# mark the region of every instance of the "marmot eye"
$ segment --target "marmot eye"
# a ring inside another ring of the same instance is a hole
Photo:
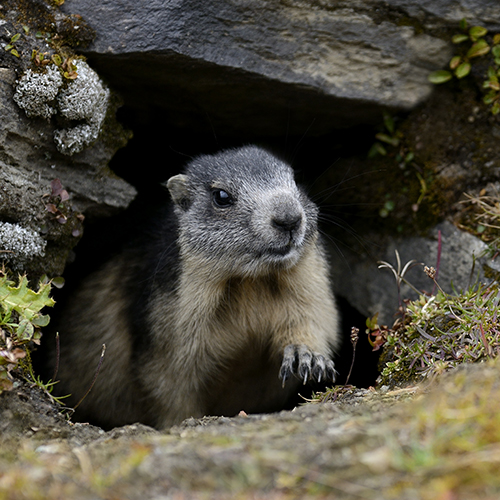
[[[221,189],[214,189],[212,192],[212,198],[213,202],[217,207],[222,208],[226,208],[232,205],[233,204],[233,200],[230,194],[225,191]]]

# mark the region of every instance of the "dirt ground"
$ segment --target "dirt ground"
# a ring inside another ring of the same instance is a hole
[[[189,419],[168,431],[160,432],[140,424],[118,428],[108,432],[87,424],[74,424],[58,413],[48,398],[37,389],[22,384],[0,396],[0,499],[189,499],[221,498],[280,499],[299,498],[426,499],[499,498],[500,482],[497,472],[500,460],[500,363],[489,362],[461,368],[437,381],[398,389],[342,389],[327,403],[308,403],[293,410],[275,414]]]

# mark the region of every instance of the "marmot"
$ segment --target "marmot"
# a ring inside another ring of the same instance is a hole
[[[173,202],[159,214],[143,241],[135,242],[89,277],[71,299],[60,332],[60,393],[72,393],[74,404],[88,389],[94,376],[102,344],[107,346],[104,364],[93,389],[78,409],[79,416],[110,427],[139,421],[160,428],[171,426],[190,416],[219,415],[234,416],[241,410],[254,413],[280,410],[299,386],[311,380],[332,382],[336,376],[331,354],[338,343],[338,314],[330,286],[327,264],[317,229],[318,208],[295,183],[292,167],[255,145],[196,157],[188,163],[184,173],[171,177],[166,184]]]

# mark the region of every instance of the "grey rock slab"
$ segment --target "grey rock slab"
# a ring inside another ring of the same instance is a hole
[[[437,225],[430,233],[429,237],[392,237],[384,240],[373,235],[371,240],[378,243],[372,247],[373,252],[371,256],[357,256],[344,254],[343,259],[336,258],[332,263],[332,272],[335,291],[348,299],[351,304],[364,314],[371,316],[379,312],[379,323],[392,325],[399,303],[398,290],[394,274],[387,268],[379,269],[379,261],[385,261],[397,268],[396,250],[398,251],[402,269],[410,260],[430,266],[437,267],[438,259],[438,235],[441,231],[441,245],[437,283],[447,292],[465,289],[477,280],[484,282],[491,281],[485,277],[485,269],[489,268],[495,271],[500,268],[499,264],[488,256],[488,246],[479,239],[468,233],[458,229],[452,224],[446,221]],[[431,292],[435,290],[433,281],[425,274],[420,264],[406,272],[405,277],[416,289]],[[401,283],[401,298],[417,299],[417,294],[407,284]]]
[[[393,8],[397,8],[401,9],[411,17],[422,20],[425,25],[429,27],[449,23],[455,27],[461,19],[466,18],[470,25],[479,24],[494,30],[500,29],[500,19],[498,15],[498,0],[425,0],[421,1],[417,0],[389,0],[387,3]],[[370,3],[375,4],[380,3],[375,1]]]
[[[147,3],[88,0],[67,0],[62,8],[67,13],[81,14],[98,35],[86,53],[90,62],[109,82],[123,93],[127,104],[138,107],[159,106],[168,110],[169,120],[199,123],[199,115],[207,114],[218,131],[228,132],[241,130],[264,134],[283,134],[287,124],[301,134],[315,118],[314,131],[318,133],[379,118],[381,107],[408,110],[424,100],[433,89],[427,80],[428,73],[443,66],[449,59],[452,47],[447,42],[390,18],[391,5],[367,1],[330,3],[314,2],[196,2],[189,0],[170,2],[152,1]],[[395,6],[394,17],[402,9]]]

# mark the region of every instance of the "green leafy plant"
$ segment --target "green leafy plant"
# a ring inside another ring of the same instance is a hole
[[[16,57],[20,58],[20,55],[18,51],[15,47],[15,43],[18,41],[22,34],[18,33],[11,37],[10,43],[5,46],[4,50],[9,52]]]
[[[421,187],[418,200],[412,207],[416,213],[427,192],[427,185],[422,174],[418,171],[422,168],[415,163],[415,155],[412,150],[407,144],[401,131],[397,129],[393,117],[388,113],[384,111],[383,118],[383,125],[381,131],[375,134],[375,140],[368,153],[368,158],[374,158],[378,156],[389,157],[393,158],[405,176],[410,174],[409,166],[413,166]],[[386,219],[396,207],[396,203],[390,193],[386,193],[382,206],[379,210],[379,216]]]
[[[70,397],[70,395],[56,396],[52,394],[54,388],[58,381],[49,380],[46,382],[38,375],[35,374],[33,368],[30,357],[29,351],[25,350],[26,356],[24,359],[28,361],[25,364],[26,378],[33,384],[43,390],[49,397],[53,402],[57,403],[62,405],[64,399]]]
[[[52,61],[48,58],[45,57],[49,54],[47,52],[43,53],[33,48],[31,56],[31,59],[36,66],[41,67],[48,65]]]
[[[78,77],[77,68],[72,57],[67,57],[63,59],[58,54],[54,54],[53,59],[54,63],[61,69],[63,77],[70,80],[74,80]]]
[[[395,156],[396,161],[404,168],[404,167],[412,162],[414,158],[413,152],[409,150],[402,145],[402,133],[396,129],[395,122],[392,116],[388,113],[384,111],[383,118],[383,130],[375,135],[376,140],[367,154],[370,159],[379,155],[384,156],[389,154],[388,148],[397,148]]]
[[[37,292],[30,288],[26,276],[20,276],[17,285],[7,277],[3,270],[0,274],[0,391],[11,389],[13,381],[11,372],[19,366],[19,362],[28,356],[28,345],[32,342],[36,344],[40,343],[41,334],[40,329],[49,324],[49,316],[42,313],[43,308],[54,306],[54,300],[50,297],[51,283],[47,280],[41,281]],[[30,371],[31,363],[27,363]]]
[[[425,266],[424,271],[433,282],[437,291],[434,295],[421,293],[417,300],[406,300],[400,308],[400,316],[391,327],[377,325],[377,317],[367,319],[367,332],[374,349],[384,346],[383,364],[380,377],[381,384],[392,384],[398,381],[430,377],[455,367],[463,363],[478,362],[500,355],[500,287],[498,283],[484,285],[477,283],[460,292],[446,293],[438,284],[435,268]],[[407,263],[402,269],[385,262],[379,267],[391,269],[398,283],[405,282],[404,272],[411,263]]]
[[[500,86],[499,82],[500,72],[500,34],[495,34],[490,41],[485,38],[488,33],[487,29],[481,26],[474,26],[469,28],[466,19],[461,19],[460,24],[461,32],[452,36],[452,42],[457,45],[463,45],[461,53],[453,56],[449,63],[449,70],[440,70],[430,73],[428,78],[431,83],[440,84],[450,81],[454,78],[461,79],[470,74],[472,67],[472,60],[490,54],[492,59],[487,74],[487,78],[483,83],[483,87],[487,92],[483,99],[484,104],[491,105],[491,112],[495,115],[500,112]]]
[[[500,73],[500,43],[494,47],[499,56],[495,58],[495,66],[490,66],[488,69],[488,78],[483,83],[483,88],[488,90],[483,98],[483,102],[488,105],[491,105],[491,112],[494,116],[500,113],[500,85],[499,81]]]
[[[451,71],[445,70],[439,70],[431,73],[428,78],[431,83],[440,84],[451,80],[454,76],[459,79],[463,78],[469,74],[471,70],[471,59],[485,55],[492,49],[484,38],[488,31],[485,27],[477,26],[469,28],[466,19],[462,19],[460,22],[461,33],[455,34],[452,38],[452,43],[457,44],[462,44],[465,42],[470,42],[463,54],[454,56],[450,61],[449,66]]]
[[[31,55],[31,59],[35,66],[42,68],[50,64],[56,65],[59,69],[63,77],[69,80],[73,80],[78,77],[77,68],[74,62],[74,58],[69,56],[65,56],[58,53],[55,53],[51,55],[47,52],[40,52],[34,48]]]

